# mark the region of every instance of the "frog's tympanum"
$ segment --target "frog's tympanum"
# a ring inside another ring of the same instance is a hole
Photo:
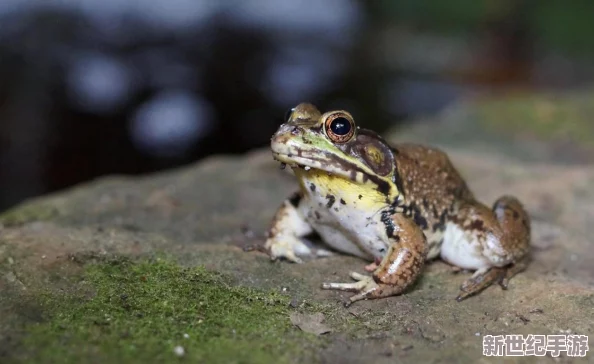
[[[476,272],[461,285],[458,301],[478,292],[496,282],[505,289],[510,278],[525,268],[530,241],[530,221],[527,212],[514,196],[502,196],[490,208],[477,201],[447,156],[438,149],[412,144],[390,145],[376,133],[357,127],[350,112],[340,110],[322,113],[311,104],[303,103],[288,111],[285,122],[271,138],[271,149],[275,159],[291,167],[301,188],[281,205],[273,219],[265,245],[272,259],[282,258],[298,263],[302,262],[301,258],[313,254],[312,248],[300,239],[311,233],[317,233],[326,244],[337,251],[364,258],[371,263],[364,268],[372,275],[351,272],[352,283],[324,283],[321,288],[355,292],[347,305],[358,300],[380,298],[400,294],[412,284],[420,274],[426,262],[439,257],[456,268]]]

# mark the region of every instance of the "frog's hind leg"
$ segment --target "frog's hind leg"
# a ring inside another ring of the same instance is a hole
[[[283,258],[296,263],[302,263],[302,259],[298,256],[312,255],[312,249],[299,239],[313,232],[312,228],[299,212],[297,208],[301,200],[301,193],[296,193],[285,201],[276,212],[267,234],[267,238],[264,247],[268,252],[272,260]]]
[[[530,240],[530,221],[527,213],[521,204],[514,196],[503,196],[494,203],[492,210],[479,203],[463,205],[456,218],[447,224],[441,255],[442,259],[463,269],[475,269],[476,271],[469,279],[462,284],[457,300],[460,301],[481,291],[497,281],[505,290],[510,279],[516,274],[525,269],[527,265]]]

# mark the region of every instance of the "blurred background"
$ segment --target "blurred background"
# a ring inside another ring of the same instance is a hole
[[[310,101],[325,109],[337,107],[350,109],[361,124],[379,130],[433,114],[461,99],[514,90],[572,89],[591,84],[594,79],[593,21],[594,2],[583,0],[564,2],[549,0],[391,0],[303,0],[1,0],[0,5],[0,212],[26,198],[61,189],[107,174],[140,174],[184,165],[216,153],[236,154],[267,145],[287,109],[302,101]]]

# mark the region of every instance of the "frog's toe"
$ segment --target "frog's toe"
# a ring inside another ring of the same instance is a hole
[[[461,285],[459,294],[455,300],[459,302],[467,298],[480,292],[491,285],[496,282],[501,282],[505,276],[506,270],[502,268],[492,267],[493,268],[486,269],[486,268],[477,270],[474,274]]]
[[[323,289],[327,289],[340,290],[354,292],[359,292],[363,290],[372,283],[378,286],[371,277],[355,272],[351,272],[350,275],[351,278],[357,281],[353,283],[323,283],[322,286]]]
[[[370,279],[371,277],[358,273],[353,271],[353,272],[350,273],[350,277],[355,280],[358,281],[362,281],[366,279]]]
[[[340,290],[345,291],[354,292],[358,293],[350,297],[348,302],[344,304],[347,307],[354,302],[372,297],[374,292],[379,288],[379,284],[374,281],[372,277],[361,274],[354,272],[349,273],[352,278],[358,281],[357,282],[351,283],[325,283],[321,286],[324,289]]]
[[[323,283],[322,286],[323,289],[334,290],[339,290],[353,292],[358,292],[364,287],[365,283],[366,282],[360,281],[359,282],[349,283]]]
[[[322,258],[325,257],[330,257],[336,255],[335,253],[329,250],[321,248],[320,248],[316,250],[316,257]]]
[[[524,271],[527,267],[530,257],[526,255],[524,258],[514,263],[505,271],[505,276],[498,282],[502,289],[507,290],[510,279],[520,272]]]

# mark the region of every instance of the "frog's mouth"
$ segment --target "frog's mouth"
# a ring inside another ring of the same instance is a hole
[[[355,174],[344,168],[343,163],[336,158],[332,158],[332,155],[312,156],[306,155],[303,151],[297,154],[276,152],[273,151],[273,158],[281,163],[281,168],[285,168],[287,165],[293,169],[300,169],[306,171],[310,171],[314,170],[321,171],[353,180],[355,180]]]

